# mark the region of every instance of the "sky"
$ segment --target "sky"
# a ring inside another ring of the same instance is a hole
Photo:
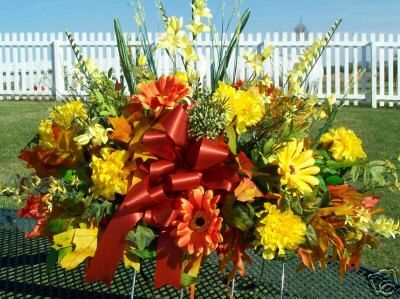
[[[352,33],[353,32],[400,33],[400,0],[249,0],[243,0],[241,6],[242,11],[247,7],[251,9],[251,17],[246,28],[246,32],[291,32],[301,19],[310,32],[326,32],[334,21],[339,18],[344,19],[339,31]],[[133,19],[133,10],[129,0],[0,0],[0,32],[59,32],[67,29],[73,32],[108,32],[113,31],[112,22],[114,17],[119,17],[124,31],[137,31]],[[189,0],[163,0],[165,6],[169,15],[183,16],[188,21],[190,14]],[[156,0],[143,0],[146,11],[148,30],[153,32],[160,31],[161,26],[157,21]],[[222,14],[222,0],[209,0],[209,5],[214,15],[219,19]],[[225,14],[227,16],[233,1],[225,0],[226,5]]]

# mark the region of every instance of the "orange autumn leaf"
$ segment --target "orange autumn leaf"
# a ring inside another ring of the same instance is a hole
[[[380,198],[376,196],[366,196],[362,202],[361,203],[365,208],[369,209],[373,209],[379,200]]]
[[[234,193],[237,199],[238,200],[242,202],[248,202],[250,203],[254,201],[256,197],[260,197],[264,195],[263,194],[257,187],[254,182],[247,178],[243,178],[240,183],[236,188],[234,191]]]
[[[314,264],[312,256],[313,251],[311,249],[307,249],[300,247],[299,247],[297,252],[303,264],[307,267],[313,269],[314,272],[315,270]]]
[[[132,130],[130,125],[126,120],[125,118],[121,116],[122,117],[110,117],[108,118],[114,129],[113,133],[108,137],[111,139],[121,141],[125,143],[128,143],[131,137]]]
[[[237,161],[239,166],[239,170],[244,173],[244,174],[250,178],[252,178],[252,169],[254,165],[253,165],[252,161],[248,158],[244,152],[241,152],[237,155],[236,160]]]
[[[35,219],[36,223],[31,232],[25,234],[25,238],[32,238],[46,235],[45,230],[47,223],[49,215],[48,205],[48,201],[49,197],[38,194],[28,194],[25,202],[25,206],[18,211],[16,215],[19,217],[27,217]]]
[[[355,206],[363,206],[367,208],[372,209],[381,197],[374,195],[366,195],[359,192],[355,189],[351,187],[346,184],[342,185],[334,186],[328,185],[328,189],[331,195],[332,202],[337,205],[349,204]]]

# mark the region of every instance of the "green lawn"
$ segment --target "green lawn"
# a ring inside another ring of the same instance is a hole
[[[55,103],[37,102],[0,102],[0,181],[5,181],[8,176],[17,172],[25,175],[28,171],[23,168],[23,163],[17,159],[18,152],[35,134],[40,119],[44,117],[49,109]],[[344,125],[352,129],[362,138],[365,150],[371,159],[396,159],[400,153],[400,109],[382,109],[374,110],[370,108],[358,107],[346,107],[339,113],[337,125]],[[400,275],[400,237],[396,240],[384,240],[379,248],[373,251],[366,250],[364,262],[371,268],[395,268]],[[383,192],[379,206],[385,208],[387,216],[400,218],[400,193]],[[17,207],[17,204],[0,197],[0,207]]]

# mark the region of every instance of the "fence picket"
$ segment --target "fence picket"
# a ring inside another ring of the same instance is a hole
[[[365,101],[370,97],[373,107],[384,106],[386,101],[392,107],[396,101],[400,105],[400,59],[400,35],[389,34],[386,40],[384,34],[376,35],[337,33],[309,76],[309,85],[321,99],[334,93],[338,98],[345,96],[345,103],[357,105],[360,100]],[[56,97],[69,97],[68,88],[73,82],[72,74],[76,59],[63,33],[14,33],[0,33],[0,99],[40,99]],[[270,58],[266,60],[263,66],[263,73],[271,78],[275,86],[283,85],[286,81],[286,75],[306,47],[312,44],[313,38],[322,38],[322,33],[313,34],[275,33],[251,33],[241,34],[237,67],[232,63],[228,65],[228,78],[232,80],[245,79],[251,75],[251,71],[245,69],[244,52],[261,53],[264,47],[271,45],[276,47]],[[80,47],[84,58],[92,58],[99,70],[105,71],[113,67],[113,79],[121,80],[121,73],[115,36],[110,33],[86,33],[74,34],[75,41]],[[195,48],[200,58],[195,68],[200,74],[202,83],[206,86],[211,86],[211,56],[218,57],[217,47],[223,42],[226,46],[233,34],[220,36],[205,34],[199,36],[195,43]],[[157,72],[161,75],[173,72],[172,63],[165,50],[157,50],[155,54]],[[126,34],[133,57],[137,55],[136,48],[140,47],[137,36],[133,33]],[[149,33],[148,38],[153,45],[157,42],[160,34]],[[180,70],[184,67],[179,60],[176,68]],[[82,86],[79,92],[85,93]],[[361,78],[357,78],[361,69]],[[214,46],[210,44],[212,37]],[[236,57],[236,49],[232,57]]]

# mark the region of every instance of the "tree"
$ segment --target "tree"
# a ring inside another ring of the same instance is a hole
[[[296,39],[299,40],[300,38],[300,34],[303,33],[304,33],[304,37],[307,39],[309,33],[307,27],[303,24],[302,19],[300,16],[300,23],[295,26],[294,31],[296,34]]]

